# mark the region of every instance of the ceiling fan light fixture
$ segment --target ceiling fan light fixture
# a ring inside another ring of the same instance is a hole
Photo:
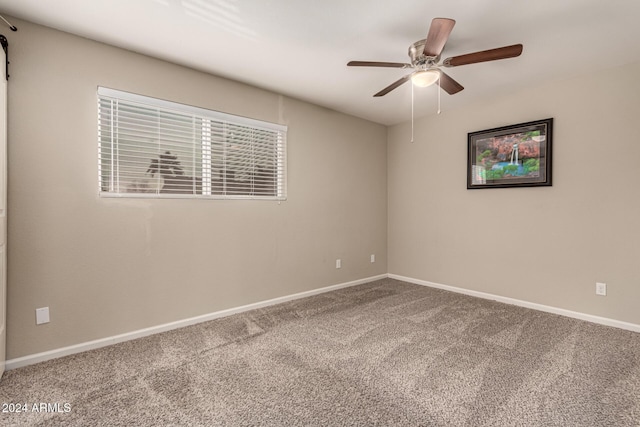
[[[440,77],[440,72],[434,68],[429,70],[425,70],[416,72],[412,75],[411,80],[414,86],[421,87],[427,87],[435,83]]]

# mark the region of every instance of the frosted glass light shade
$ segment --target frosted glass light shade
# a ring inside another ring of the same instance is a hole
[[[439,70],[427,70],[423,71],[419,71],[414,74],[411,78],[413,84],[418,87],[426,87],[431,85],[435,83],[439,79],[440,75]]]

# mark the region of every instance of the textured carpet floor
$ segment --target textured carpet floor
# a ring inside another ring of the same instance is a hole
[[[385,279],[132,341],[7,372],[0,384],[0,402],[27,403],[27,413],[0,413],[0,425],[140,426],[149,425],[307,426],[368,425],[399,426],[640,426],[640,334],[421,286]],[[32,412],[32,404],[59,403],[61,412]]]

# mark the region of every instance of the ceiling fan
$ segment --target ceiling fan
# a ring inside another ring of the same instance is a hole
[[[351,61],[346,65],[353,66],[386,67],[408,69],[415,69],[411,72],[375,94],[374,97],[383,96],[410,80],[416,86],[425,87],[437,82],[441,88],[451,95],[461,91],[465,88],[444,72],[441,67],[451,67],[517,57],[522,53],[523,45],[518,44],[461,55],[447,58],[439,64],[442,51],[455,24],[455,20],[446,18],[433,18],[427,37],[412,44],[408,52],[411,62],[407,63],[363,61]]]

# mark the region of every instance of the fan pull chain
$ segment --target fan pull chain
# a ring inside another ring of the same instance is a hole
[[[409,142],[413,143],[414,141],[414,86],[412,83],[411,88],[411,141]]]
[[[412,83],[411,88],[411,138],[410,142],[413,143],[414,141],[414,106],[415,100],[414,95],[414,86]],[[441,113],[441,91],[440,82],[438,79],[437,86],[438,97],[437,104],[437,114],[440,115]]]
[[[439,82],[438,84],[438,89],[437,87],[438,95],[438,105],[437,114],[439,115],[441,112],[441,90]]]

